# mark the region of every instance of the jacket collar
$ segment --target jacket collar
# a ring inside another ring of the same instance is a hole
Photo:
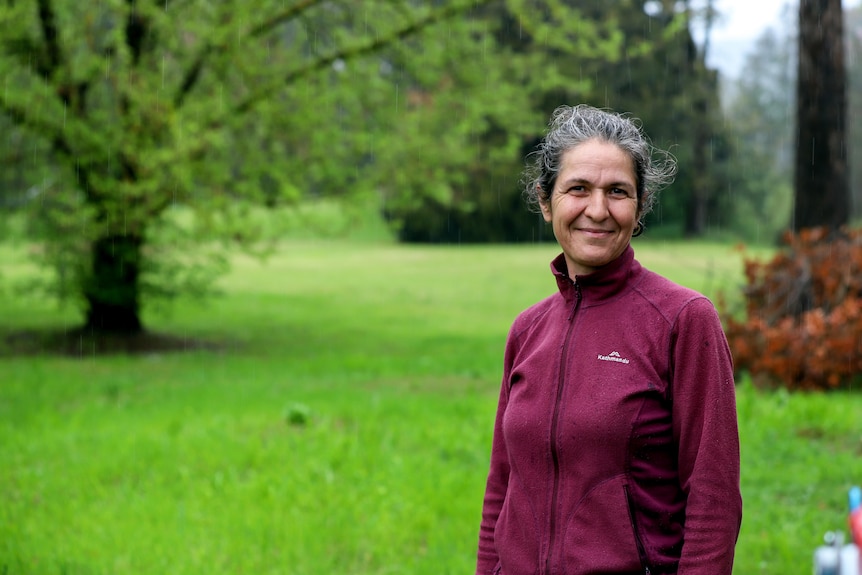
[[[561,253],[551,263],[551,270],[555,277],[559,291],[568,302],[575,298],[579,288],[584,304],[596,303],[613,297],[626,287],[631,276],[639,269],[639,264],[634,258],[634,251],[630,244],[619,257],[589,275],[577,275],[574,281],[569,278],[565,256]]]

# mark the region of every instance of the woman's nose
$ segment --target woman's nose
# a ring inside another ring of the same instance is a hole
[[[607,198],[603,190],[596,189],[589,196],[587,206],[585,210],[585,214],[592,219],[598,221],[605,219],[608,214]]]

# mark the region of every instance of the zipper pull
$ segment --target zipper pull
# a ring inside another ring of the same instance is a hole
[[[574,316],[575,312],[579,305],[582,297],[581,289],[580,285],[576,280],[572,280],[572,282],[576,292],[576,298],[571,308],[570,314],[567,320],[571,322]]]

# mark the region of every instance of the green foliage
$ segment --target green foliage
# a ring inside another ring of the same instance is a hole
[[[540,131],[548,111],[537,107],[543,91],[567,86],[569,95],[577,94],[584,83],[572,80],[561,68],[556,56],[582,57],[608,51],[611,40],[600,37],[598,25],[584,20],[578,12],[557,1],[543,2],[545,10],[514,1],[489,5],[468,20],[454,21],[444,29],[429,30],[423,37],[426,47],[440,46],[438,50],[425,48],[422,59],[403,57],[396,60],[404,65],[406,106],[393,128],[398,145],[385,151],[384,165],[391,166],[388,179],[381,182],[385,212],[403,241],[459,242],[531,240],[537,238],[536,220],[523,210],[518,179],[529,144]],[[555,34],[552,42],[550,30],[584,30],[580,43],[566,41],[566,34]],[[429,160],[426,170],[397,170],[397,166],[415,166],[419,157]],[[541,48],[534,39],[527,48],[512,45],[537,35],[548,41]]]
[[[140,300],[201,292],[222,269],[223,261],[195,245],[215,239],[250,244],[259,238],[246,220],[250,205],[291,206],[310,198],[339,196],[366,203],[379,192],[380,174],[391,173],[392,165],[377,161],[375,146],[390,148],[398,143],[388,135],[399,108],[381,105],[399,86],[381,70],[393,67],[382,51],[481,3],[454,0],[429,7],[405,0],[370,4],[356,11],[354,3],[336,0],[287,3],[281,0],[164,2],[111,0],[97,3],[52,0],[0,3],[0,72],[7,86],[0,94],[0,119],[33,155],[33,164],[8,177],[11,187],[34,182],[35,202],[26,194],[3,192],[15,202],[27,200],[32,235],[44,245],[43,263],[55,269],[48,289],[86,308],[88,326],[137,330]],[[193,226],[178,230],[169,213],[176,205],[195,211]],[[408,51],[413,60],[437,48],[418,41]],[[181,263],[161,249],[161,240],[184,252]],[[19,152],[8,145],[3,151],[8,162]]]
[[[737,206],[736,217],[731,226],[749,240],[776,241],[789,224],[793,198],[793,158],[795,111],[795,34],[792,30],[781,34],[768,28],[756,43],[753,51],[749,55],[740,78],[733,85],[733,95],[726,112],[731,132],[736,139],[736,149],[727,196]]]
[[[585,9],[596,17],[609,18],[618,25],[624,37],[618,57],[608,62],[597,60],[587,62],[585,68],[593,82],[584,99],[589,103],[628,113],[642,120],[646,132],[656,145],[671,152],[679,162],[677,180],[663,192],[661,204],[647,219],[648,226],[696,236],[703,235],[707,230],[693,223],[695,213],[701,205],[707,221],[718,223],[727,218],[726,206],[715,201],[713,190],[724,188],[722,173],[717,168],[723,159],[719,155],[702,153],[708,143],[721,142],[717,89],[713,71],[705,67],[701,50],[692,39],[698,17],[686,2],[653,2],[649,11],[644,1],[632,1],[609,3],[597,1],[585,2]]]
[[[47,269],[37,287],[86,310],[126,292],[133,313],[182,294],[204,295],[226,268],[226,245],[257,246],[273,230],[257,223],[260,205],[296,220],[308,204],[344,199],[347,204],[380,208],[400,238],[418,241],[531,241],[551,239],[548,227],[522,207],[517,175],[555,105],[584,101],[629,112],[643,118],[647,133],[678,156],[682,171],[649,225],[663,235],[683,230],[694,190],[708,190],[709,227],[768,242],[785,221],[790,202],[786,173],[763,169],[768,143],[749,143],[758,133],[757,114],[778,110],[767,102],[741,106],[729,124],[751,131],[726,133],[716,115],[714,75],[699,66],[690,31],[697,19],[685,3],[665,2],[647,14],[644,0],[569,2],[560,0],[452,1],[429,3],[400,0],[357,5],[346,0],[154,1],[74,2],[70,0],[0,2],[0,73],[5,80],[0,96],[0,204],[26,213],[28,235],[39,244],[31,255]],[[695,166],[696,126],[709,132],[710,165]],[[111,270],[135,268],[135,286],[110,287]],[[126,254],[96,249],[99,244],[139,246]],[[710,102],[709,115],[698,111],[702,102]],[[761,86],[752,84],[747,97],[756,95]],[[327,234],[328,221],[313,221]]]
[[[707,165],[696,166],[692,150],[701,128],[714,133],[712,148],[728,147],[727,135],[721,131],[714,74],[698,67],[690,30],[694,16],[666,2],[659,11],[646,12],[644,1],[563,3],[547,2],[545,8],[536,10],[533,2],[513,1],[490,4],[474,16],[475,23],[487,28],[489,37],[482,46],[482,69],[453,86],[480,102],[473,116],[463,115],[471,138],[462,140],[457,148],[444,147],[448,155],[453,148],[474,161],[461,180],[441,189],[442,193],[407,198],[405,202],[387,201],[388,214],[400,225],[399,238],[411,241],[531,241],[553,239],[537,217],[523,212],[519,179],[526,155],[531,152],[542,135],[550,112],[559,105],[585,102],[630,113],[644,120],[647,131],[660,146],[673,149],[682,166],[677,184],[667,190],[668,200],[651,222],[657,226],[682,228],[689,214],[693,188],[718,189],[729,188],[723,167],[728,160],[713,152]],[[711,221],[720,226],[733,220],[734,207],[715,194],[707,198]],[[694,105],[698,95],[715,101],[709,115]],[[489,101],[484,90],[472,91],[484,84],[493,89]],[[434,174],[436,184],[442,175]]]
[[[798,12],[789,6],[785,11],[781,26],[764,31],[749,55],[739,78],[729,84],[726,116],[739,148],[734,161],[742,178],[735,187],[740,193],[734,194],[736,200],[748,204],[739,211],[740,216],[751,214],[768,227],[763,236],[777,239],[779,234],[789,224],[793,198],[793,164],[795,137],[795,95],[797,71]],[[844,20],[845,24],[848,110],[847,115],[847,158],[850,177],[853,213],[858,217],[862,206],[862,126],[859,111],[862,107],[862,46],[859,32],[862,25],[862,8],[845,8]],[[750,225],[740,224],[742,228],[753,229]]]
[[[182,304],[171,317],[146,315],[153,328],[219,344],[210,352],[100,357],[4,357],[0,394],[0,493],[0,571],[23,574],[254,573],[438,574],[473,570],[478,526],[506,331],[516,312],[556,289],[546,264],[557,252],[552,245],[503,247],[416,247],[331,240],[284,243],[263,266],[257,259],[232,254],[233,270],[219,281],[224,296],[205,307]],[[738,389],[745,515],[737,550],[735,573],[789,574],[808,564],[825,531],[845,526],[846,489],[862,477],[858,420],[862,398],[855,387],[830,395],[757,390],[745,379]],[[641,262],[689,286],[712,294],[742,282],[740,254],[729,246],[699,242],[638,242],[634,245]],[[35,296],[0,300],[3,329],[75,323],[71,311],[59,315],[49,301]],[[0,243],[4,272],[19,276],[33,273],[26,252]],[[290,425],[291,413],[301,414],[304,425]]]

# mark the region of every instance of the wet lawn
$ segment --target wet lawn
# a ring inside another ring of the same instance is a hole
[[[5,290],[0,301],[0,455],[0,574],[297,574],[471,573],[505,336],[514,314],[555,289],[547,267],[555,246],[505,247],[412,247],[333,241],[288,242],[265,263],[236,255],[232,273],[221,281],[223,296],[206,302],[182,301],[167,313],[147,310],[146,325],[161,341],[190,342],[186,347],[104,355],[85,344],[59,355],[42,336],[74,329],[80,316],[40,297]],[[735,570],[739,575],[809,572],[812,554],[827,529],[845,529],[846,488],[862,481],[862,392],[856,389],[827,395],[755,390],[744,378],[738,387],[745,511]],[[636,243],[637,256],[646,266],[710,295],[737,286],[741,277],[740,253],[727,244]],[[0,246],[5,281],[28,274],[26,250]],[[13,337],[30,337],[28,353],[15,353]]]

